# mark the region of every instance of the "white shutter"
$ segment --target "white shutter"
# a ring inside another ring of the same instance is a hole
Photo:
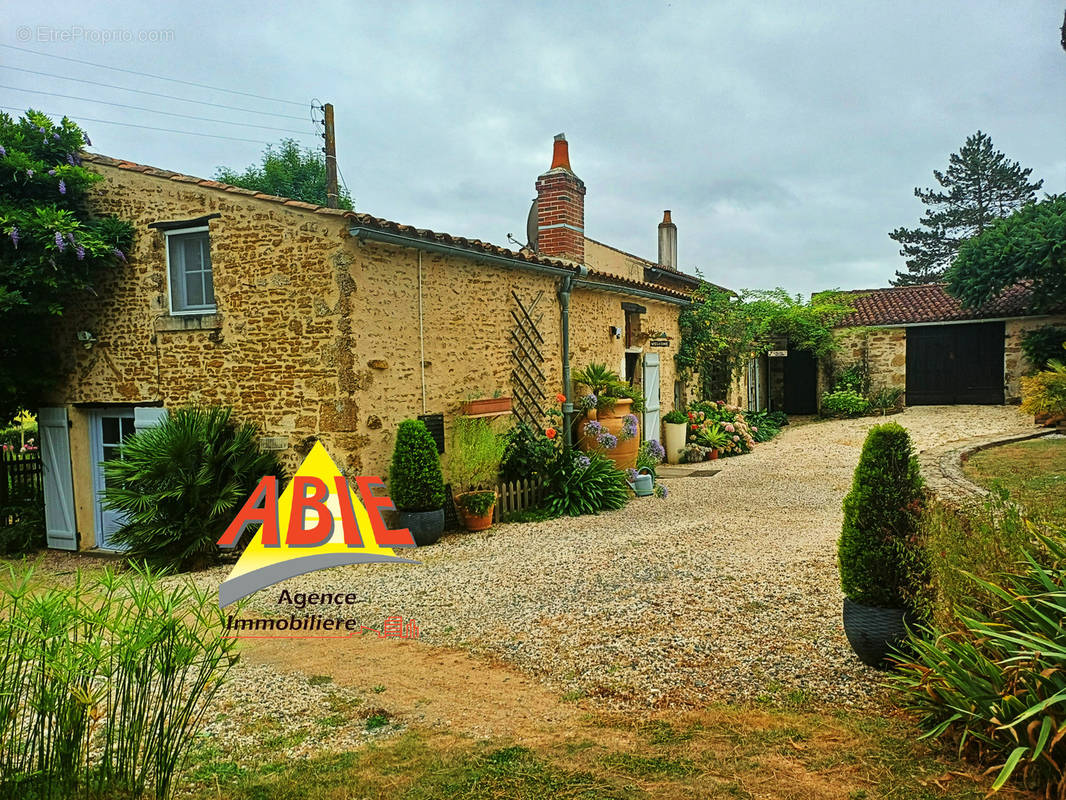
[[[46,539],[48,547],[65,550],[77,550],[77,539],[67,409],[62,407],[39,408],[38,420],[42,462],[45,507]]]
[[[643,355],[643,380],[645,405],[644,416],[644,440],[660,439],[660,391],[659,354],[650,352]]]
[[[134,424],[135,432],[139,433],[145,429],[157,426],[163,421],[167,414],[166,409],[159,407],[136,407],[134,410]]]

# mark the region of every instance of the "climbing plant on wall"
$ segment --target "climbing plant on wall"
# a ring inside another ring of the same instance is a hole
[[[714,374],[729,376],[736,374],[749,358],[774,348],[776,342],[787,339],[794,348],[810,351],[818,358],[830,355],[837,346],[831,331],[852,309],[845,296],[835,292],[818,293],[805,301],[801,295],[792,295],[780,288],[769,290],[746,290],[735,294],[705,283],[694,294],[692,304],[681,311],[679,322],[681,342],[675,358],[680,378],[687,379],[695,372],[703,376]]]
[[[78,152],[89,141],[79,127],[66,118],[56,125],[47,115],[30,110],[19,120],[0,112],[0,418],[8,420],[22,407],[33,407],[40,395],[56,378],[58,361],[54,352],[53,324],[79,291],[92,286],[104,271],[124,261],[133,238],[133,226],[118,219],[93,215],[88,206],[88,189],[103,177],[83,167]]]

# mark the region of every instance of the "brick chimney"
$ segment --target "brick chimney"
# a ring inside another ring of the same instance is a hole
[[[584,264],[584,205],[585,185],[572,171],[569,160],[568,145],[564,134],[555,135],[552,164],[550,170],[539,176],[536,182],[537,198],[537,251],[543,255],[570,259]]]
[[[672,222],[670,210],[665,210],[663,220],[658,227],[658,261],[659,265],[673,270],[677,270],[677,226]]]

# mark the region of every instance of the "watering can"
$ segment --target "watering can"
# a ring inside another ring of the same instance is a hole
[[[626,481],[637,497],[649,496],[653,494],[654,490],[654,478],[649,469],[645,467],[637,471],[633,481]]]

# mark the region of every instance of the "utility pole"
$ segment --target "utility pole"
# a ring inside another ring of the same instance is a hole
[[[325,153],[327,208],[337,208],[339,204],[335,133],[334,128],[334,110],[331,103],[327,103],[323,106],[324,116],[324,124],[325,130],[323,136],[325,142],[324,149]]]

